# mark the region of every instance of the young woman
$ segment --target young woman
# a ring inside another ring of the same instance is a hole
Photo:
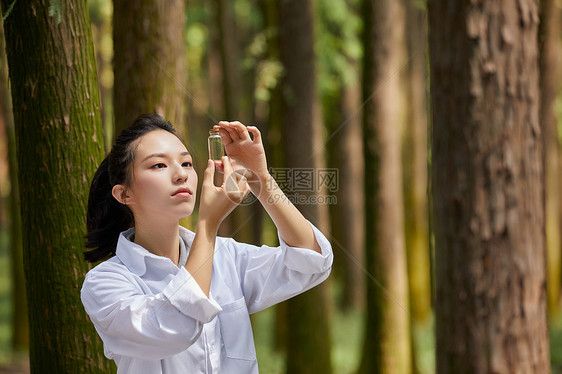
[[[287,199],[269,174],[260,134],[256,127],[246,127],[238,122],[220,122],[220,135],[228,155],[216,163],[209,160],[203,178],[196,233],[179,226],[179,219],[192,213],[195,203],[198,177],[193,167],[192,157],[169,123],[156,115],[142,115],[118,137],[110,153],[100,165],[91,183],[87,220],[87,248],[94,248],[84,254],[90,263],[106,259],[87,273],[81,292],[82,302],[104,344],[105,355],[116,362],[119,373],[221,373],[234,374],[257,373],[258,369],[249,315],[269,307],[318,285],[329,276],[333,256],[329,242]],[[222,221],[239,203],[250,189],[255,194],[277,227],[280,247],[254,246],[216,236]],[[224,172],[225,183],[217,188],[213,181],[215,167]],[[252,173],[235,173],[234,169],[248,169]]]

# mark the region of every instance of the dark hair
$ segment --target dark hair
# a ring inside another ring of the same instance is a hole
[[[116,200],[112,194],[113,187],[118,184],[129,185],[131,181],[133,160],[138,141],[141,137],[155,130],[165,130],[179,137],[176,133],[172,125],[157,114],[143,114],[136,118],[131,126],[122,131],[117,138],[110,152],[101,163],[93,178],[90,188],[87,212],[87,223],[86,248],[94,248],[84,253],[84,260],[91,262],[95,262],[106,259],[114,255],[120,233],[134,225],[134,218],[130,209]]]

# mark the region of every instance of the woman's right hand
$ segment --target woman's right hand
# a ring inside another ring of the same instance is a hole
[[[249,193],[249,187],[247,181],[246,176],[239,173],[234,172],[230,161],[226,155],[221,158],[222,168],[224,171],[224,181],[220,187],[214,186],[215,164],[212,160],[208,160],[208,164],[204,174],[199,209],[199,215],[198,222],[205,222],[214,225],[218,228],[222,222],[244,198]]]

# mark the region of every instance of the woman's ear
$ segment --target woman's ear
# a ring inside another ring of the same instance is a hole
[[[120,184],[116,184],[112,189],[112,196],[119,202],[124,205],[127,205],[131,202],[127,199],[129,198],[126,193],[127,191],[124,185]]]

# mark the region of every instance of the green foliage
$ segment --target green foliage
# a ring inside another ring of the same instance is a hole
[[[317,16],[316,31],[316,48],[319,76],[318,82],[321,95],[333,95],[341,90],[341,88],[351,84],[357,80],[358,74],[358,67],[356,63],[362,57],[362,49],[360,37],[361,25],[361,20],[356,11],[358,0],[322,0],[317,2],[316,9]]]
[[[187,17],[186,26],[186,46],[188,77],[191,86],[197,86],[197,82],[203,79],[206,74],[206,66],[205,57],[208,53],[208,47],[210,43],[209,29],[208,27],[210,14],[209,13],[209,6],[206,6],[205,3],[198,1],[193,1],[186,8]]]
[[[99,25],[104,23],[108,19],[112,16],[112,0],[88,0],[88,8],[91,24],[95,25]]]
[[[261,29],[263,22],[260,12],[255,9],[255,1],[245,0],[236,0],[234,3],[234,7],[235,13],[238,23],[238,28],[243,27],[248,28],[252,30]]]
[[[209,42],[209,35],[207,26],[201,22],[193,22],[186,29],[187,51],[188,66],[199,70],[203,63],[204,56],[207,51],[206,49]]]
[[[265,102],[269,101],[271,94],[280,81],[284,70],[282,65],[277,59],[266,59],[257,66],[257,75],[255,93],[256,99]]]

